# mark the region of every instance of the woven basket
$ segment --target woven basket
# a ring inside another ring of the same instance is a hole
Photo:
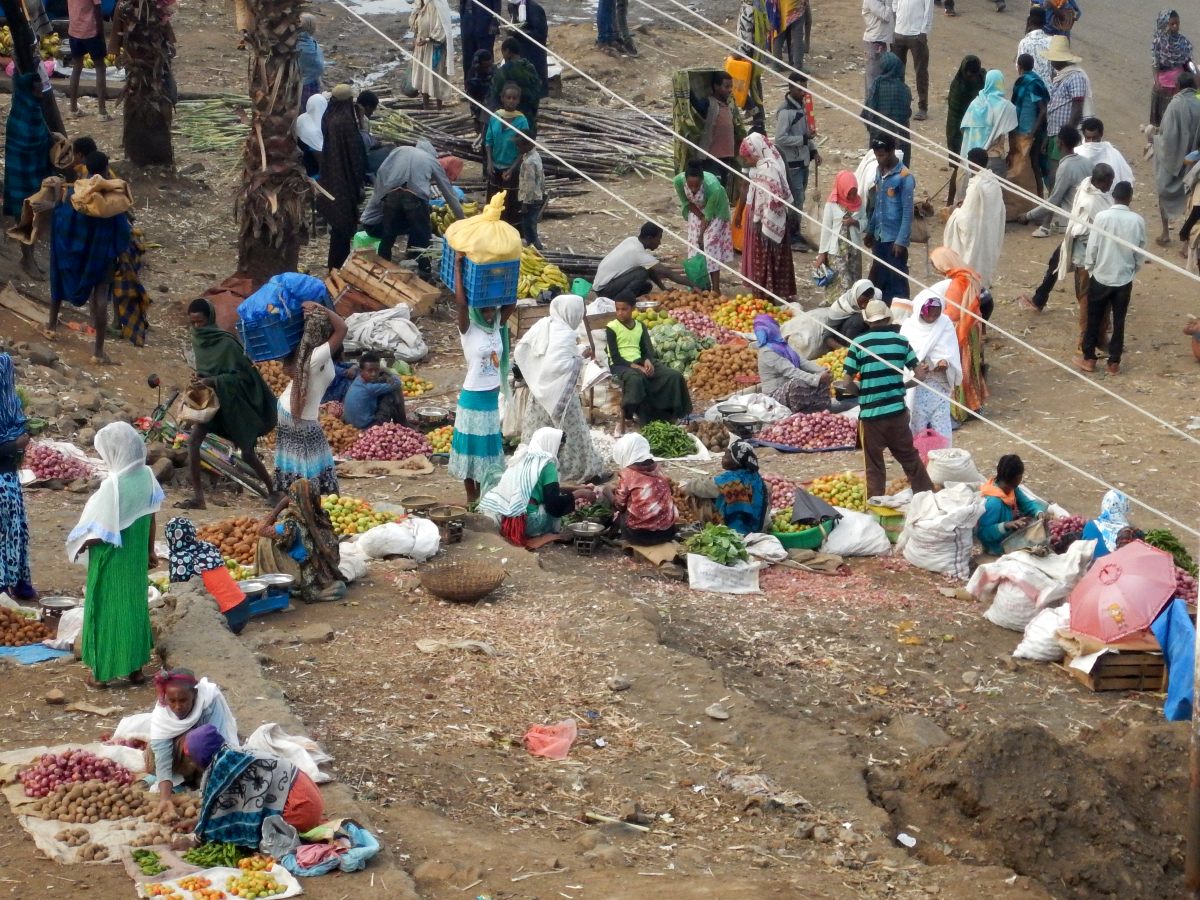
[[[432,594],[446,601],[469,603],[483,598],[500,586],[507,574],[503,567],[488,560],[477,559],[451,563],[442,563],[425,569],[420,576],[422,587]]]

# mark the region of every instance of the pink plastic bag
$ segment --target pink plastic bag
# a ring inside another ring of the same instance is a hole
[[[555,760],[562,760],[567,758],[570,749],[577,736],[577,726],[573,718],[554,725],[531,725],[524,737],[524,744],[531,754]]]
[[[931,428],[926,428],[914,436],[913,442],[920,455],[923,464],[927,464],[929,452],[933,450],[950,448],[951,444],[949,439]]]

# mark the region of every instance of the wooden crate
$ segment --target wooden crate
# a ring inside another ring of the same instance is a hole
[[[1068,666],[1073,657],[1066,658],[1062,666],[1071,676],[1094,691],[1106,691],[1127,690],[1160,692],[1166,690],[1167,672],[1163,655],[1159,653],[1133,651],[1129,652],[1106,653],[1097,660],[1090,673]]]
[[[336,274],[342,281],[389,308],[401,303],[409,306],[414,317],[428,314],[440,295],[440,289],[426,282],[392,262],[384,260],[371,250],[358,250],[353,252]]]

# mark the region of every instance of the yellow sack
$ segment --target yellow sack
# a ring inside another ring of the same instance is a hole
[[[455,221],[445,230],[444,239],[453,250],[464,255],[476,264],[483,264],[516,260],[521,257],[522,243],[518,230],[500,219],[505,206],[506,192],[500,191],[492,198],[478,215]]]
[[[133,205],[132,193],[127,182],[121,179],[106,179],[99,174],[74,181],[74,191],[71,197],[71,203],[78,212],[98,218],[108,218],[129,212]]]

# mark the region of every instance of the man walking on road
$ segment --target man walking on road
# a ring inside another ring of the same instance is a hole
[[[1122,180],[1112,188],[1113,206],[1096,215],[1088,241],[1084,263],[1092,279],[1088,288],[1086,324],[1083,339],[1082,358],[1076,362],[1083,371],[1091,373],[1096,369],[1096,351],[1104,321],[1111,314],[1112,330],[1108,345],[1107,374],[1118,375],[1123,350],[1125,321],[1131,297],[1133,278],[1141,265],[1146,244],[1146,228],[1144,218],[1128,208],[1133,196],[1132,184]],[[1128,243],[1118,243],[1116,237]]]
[[[840,385],[847,393],[858,393],[860,432],[864,456],[868,497],[881,496],[887,485],[884,449],[889,450],[902,467],[914,493],[933,490],[933,486],[918,452],[914,446],[907,406],[904,369],[911,369],[919,380],[928,374],[928,367],[918,361],[910,343],[893,326],[890,311],[881,300],[871,300],[863,314],[869,329],[850,346],[844,365],[845,381]]]
[[[863,238],[875,258],[869,275],[871,282],[881,290],[884,303],[889,306],[893,298],[909,296],[908,275],[908,249],[911,233],[915,187],[915,178],[897,156],[895,139],[890,135],[882,134],[870,142],[878,164],[875,181],[875,200],[867,233]]]
[[[862,15],[865,25],[863,36],[865,63],[865,74],[864,97],[869,96],[872,84],[879,75],[883,54],[889,51],[894,38],[895,18],[895,0],[862,0]]]
[[[907,67],[908,54],[911,49],[918,99],[918,109],[913,118],[919,122],[928,118],[929,70],[929,53],[928,40],[933,18],[933,0],[895,0],[895,26],[892,50]]]

